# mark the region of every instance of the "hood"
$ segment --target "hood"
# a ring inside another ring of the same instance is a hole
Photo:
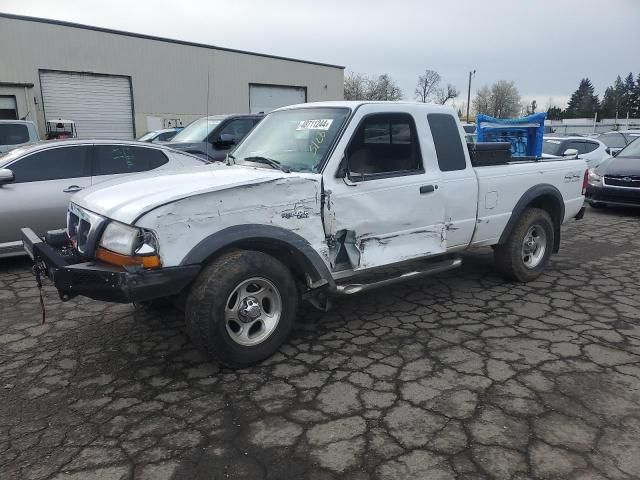
[[[82,191],[72,197],[72,202],[81,207],[108,218],[132,225],[140,216],[161,205],[168,204],[187,197],[230,189],[250,184],[255,185],[298,175],[307,176],[304,174],[286,173],[273,169],[233,165],[218,164],[185,168],[175,171],[157,171],[128,176],[126,180],[118,180],[108,181]]]
[[[614,157],[604,160],[597,168],[597,172],[600,174],[615,175],[640,175],[640,157]]]

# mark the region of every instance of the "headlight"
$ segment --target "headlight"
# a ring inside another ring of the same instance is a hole
[[[113,221],[108,224],[103,233],[100,242],[100,246],[117,253],[124,255],[132,255],[141,234],[141,230]]]
[[[601,175],[597,174],[594,169],[589,169],[588,174],[588,181],[589,185],[596,186],[601,186],[602,184],[602,179]]]
[[[141,266],[147,268],[156,268],[161,266],[158,250],[157,240],[153,232],[133,227],[112,221],[108,224],[103,233],[96,254],[96,258],[111,264],[122,266]]]

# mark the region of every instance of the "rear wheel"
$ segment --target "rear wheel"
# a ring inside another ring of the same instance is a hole
[[[291,331],[297,311],[298,295],[295,282],[289,270],[281,262],[266,254],[254,251],[233,251],[217,259],[204,269],[194,283],[187,298],[186,309],[187,331],[194,342],[203,348],[209,357],[231,368],[241,368],[266,359],[278,350]]]
[[[497,246],[494,250],[495,263],[499,271],[507,278],[522,282],[528,282],[534,280],[540,276],[547,264],[553,248],[554,240],[554,232],[552,220],[549,214],[544,210],[536,208],[530,208],[525,210],[505,243]]]

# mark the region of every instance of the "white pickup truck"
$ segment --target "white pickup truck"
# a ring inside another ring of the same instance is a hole
[[[73,197],[69,209],[67,230],[50,232],[41,240],[28,227],[23,230],[24,247],[35,261],[36,271],[48,274],[64,301],[76,295],[116,302],[143,302],[166,297],[182,299],[188,333],[213,358],[230,367],[242,367],[264,359],[277,351],[292,329],[300,299],[326,309],[331,296],[351,294],[401,280],[448,270],[461,265],[459,253],[473,247],[493,246],[497,268],[508,278],[525,283],[538,277],[559,245],[562,223],[582,216],[587,173],[584,160],[516,161],[474,162],[463,140],[465,133],[452,108],[423,104],[375,102],[325,102],[286,107],[270,113],[229,156],[227,164],[203,166],[175,172],[148,173],[87,189]]]

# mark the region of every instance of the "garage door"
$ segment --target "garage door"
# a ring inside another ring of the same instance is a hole
[[[75,121],[79,139],[80,138],[134,139],[130,78],[123,76],[109,76],[79,73],[41,71],[40,78],[45,115],[47,120],[65,119]]]
[[[306,102],[306,87],[282,86],[277,86],[250,84],[250,113],[258,113],[262,112],[267,113],[273,110],[284,106]]]

